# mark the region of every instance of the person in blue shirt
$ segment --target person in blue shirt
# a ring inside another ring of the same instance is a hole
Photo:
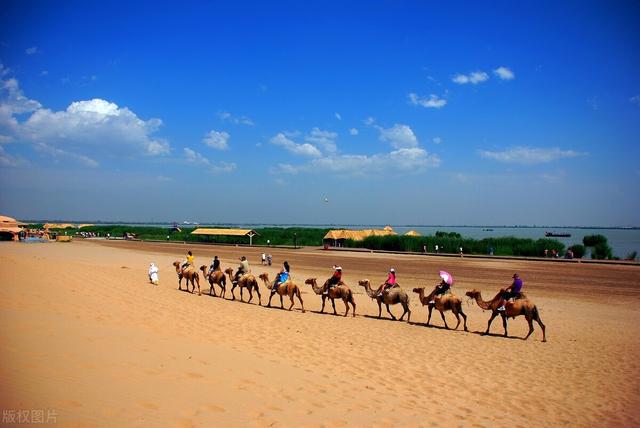
[[[290,277],[290,266],[288,262],[289,261],[284,261],[283,266],[281,270],[276,276],[271,292],[272,294],[276,293],[278,286],[283,283],[287,281]]]

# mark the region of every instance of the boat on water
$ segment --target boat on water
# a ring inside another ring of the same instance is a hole
[[[547,231],[545,233],[545,237],[571,237],[571,234],[569,233],[563,233],[561,232],[559,233]]]

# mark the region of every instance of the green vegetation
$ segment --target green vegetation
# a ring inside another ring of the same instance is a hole
[[[423,246],[427,245],[427,251],[434,252],[436,243],[441,253],[458,253],[461,246],[465,254],[488,254],[492,248],[494,255],[542,257],[545,249],[555,249],[561,254],[564,250],[564,244],[556,240],[543,238],[536,240],[511,237],[489,238],[478,240],[460,237],[457,233],[434,236],[414,237],[401,235],[381,236],[373,236],[366,238],[362,241],[356,241],[346,240],[344,246],[349,247],[362,247],[374,250],[399,251],[408,251],[419,252],[423,250]]]
[[[611,246],[608,245],[606,236],[601,235],[597,234],[595,235],[589,235],[584,237],[583,240],[585,247],[592,247],[591,254],[591,259],[597,259],[601,260],[606,259],[613,259]]]
[[[588,235],[583,238],[583,243],[585,247],[594,247],[599,244],[603,243],[605,244],[607,243],[607,239],[605,236],[598,234],[594,235]]]
[[[580,244],[576,244],[571,246],[567,249],[573,250],[574,258],[583,258],[586,252],[586,248],[584,245]]]

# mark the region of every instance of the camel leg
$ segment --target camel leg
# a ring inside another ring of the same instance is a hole
[[[196,281],[198,289],[198,295],[201,295],[201,290],[198,278],[197,280]],[[195,286],[194,289],[195,291]],[[199,277],[195,277],[197,278]]]
[[[504,315],[502,315],[503,324],[504,330],[504,337],[506,337],[508,336],[507,329],[507,317]]]
[[[343,301],[344,305],[345,303],[345,308],[346,310],[344,316],[346,317],[348,314],[349,310],[349,306],[346,298],[344,298]]]
[[[390,310],[389,305],[385,303],[385,304],[387,311],[393,320],[396,320],[395,316],[390,312]],[[404,317],[404,312],[403,315]]]
[[[408,306],[408,304],[404,304],[403,302],[403,307],[404,311],[402,315],[399,320],[402,321],[406,313],[407,314],[408,314],[407,322],[411,321],[410,320],[411,311],[410,310]]]
[[[460,317],[457,311],[453,312],[456,318],[457,322],[456,326],[455,326],[454,330],[457,330],[459,326],[460,322]]]
[[[444,315],[444,312],[443,311],[439,311],[440,313],[446,329],[450,329],[449,328],[447,324],[446,319]]]
[[[236,287],[236,285],[232,283],[233,284],[232,287],[231,292],[232,296],[232,300],[236,300],[234,292],[234,290]]]
[[[527,340],[534,330],[533,326],[533,322],[532,317],[527,315],[526,318],[527,321],[529,326],[529,331],[527,335],[525,336],[523,340]]]
[[[428,320],[426,325],[429,326],[431,317],[432,315],[433,306],[431,305],[429,305],[428,308]]]
[[[256,284],[256,293],[258,296],[258,306],[262,306],[262,296],[260,294],[260,286],[259,288]]]
[[[464,331],[468,331],[467,326],[467,317],[465,313],[460,309],[459,312],[462,317],[463,317],[464,323]]]
[[[290,296],[291,304],[288,310],[291,311],[293,306],[294,306],[294,293],[291,293]]]
[[[244,287],[242,286],[240,286],[241,301],[244,303],[243,296],[243,291]]]
[[[212,296],[217,297],[216,292],[215,294],[214,283],[210,283],[210,296]]]
[[[337,313],[335,305],[335,299],[332,298],[331,301],[334,312],[334,315],[337,315]]]
[[[283,304],[283,297],[284,296],[280,295],[281,309],[284,309]]]
[[[322,302],[321,313],[324,313],[325,304],[326,300],[326,297],[323,293],[322,298]]]
[[[539,315],[536,314],[535,318],[534,318],[541,328],[543,332],[543,342],[546,342],[546,335],[545,326],[542,322],[539,316]]]
[[[305,310],[302,298],[301,297],[301,293],[298,289],[297,291],[297,295],[298,299],[300,302],[303,314],[304,312],[305,314]]]
[[[353,307],[353,317],[357,316],[356,315],[356,306],[355,301],[352,300],[351,303]]]
[[[379,314],[378,318],[381,318],[381,304],[380,300],[377,300],[377,301],[379,308]]]
[[[252,289],[253,288],[249,287],[248,286],[249,298],[247,303],[250,303],[252,301],[253,295]]]
[[[497,311],[493,311],[491,316],[488,322],[487,329],[484,335],[489,334],[489,332],[491,324],[495,318],[496,317],[498,316],[498,312]]]
[[[271,300],[274,295],[274,293],[271,293],[269,299],[267,307],[271,307]]]

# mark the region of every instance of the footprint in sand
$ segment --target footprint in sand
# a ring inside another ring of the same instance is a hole
[[[195,425],[193,421],[189,419],[181,419],[176,425],[177,428],[191,428],[195,427]]]
[[[186,373],[189,378],[196,379],[203,378],[204,376],[202,374],[194,372],[188,372]]]
[[[139,401],[138,400],[137,405],[143,408],[153,410],[157,410],[158,408],[159,407],[155,404],[150,402],[144,401]]]
[[[207,410],[212,412],[221,413],[226,412],[226,409],[222,407],[215,405],[205,405],[204,407],[203,405],[203,410]]]

